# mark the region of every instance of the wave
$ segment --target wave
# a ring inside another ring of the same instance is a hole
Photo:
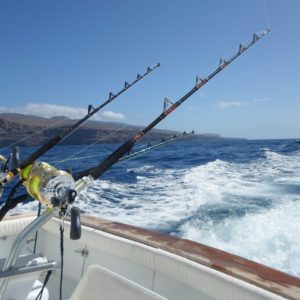
[[[213,246],[257,261],[299,276],[300,272],[300,243],[297,239],[300,229],[296,224],[300,214],[300,154],[284,155],[265,149],[263,158],[246,163],[234,163],[217,159],[204,165],[180,169],[164,169],[151,165],[126,170],[134,173],[137,179],[137,184],[119,183],[107,181],[96,181],[95,185],[81,195],[80,207],[89,213],[130,224],[177,235]]]
[[[286,153],[292,153],[300,150],[300,140],[294,140],[292,141],[291,141],[283,145],[281,149],[281,152]]]
[[[298,227],[300,199],[300,150],[286,153],[277,151],[266,143],[253,144],[251,148],[243,144],[243,153],[231,158],[229,151],[239,151],[230,144],[227,153],[223,147],[224,155],[220,156],[215,145],[210,146],[215,150],[215,157],[211,157],[209,162],[198,161],[204,159],[208,150],[203,148],[201,154],[197,156],[197,147],[187,149],[194,155],[185,155],[189,158],[180,163],[174,169],[167,159],[163,165],[157,162],[157,158],[144,160],[144,165],[129,162],[122,165],[122,169],[113,169],[111,175],[95,181],[93,185],[79,195],[76,204],[83,212],[113,220],[176,235],[194,240],[255,260],[300,277],[300,243],[297,239],[299,235]],[[19,206],[18,212],[26,210],[28,206]],[[30,208],[35,206],[31,203]]]
[[[210,219],[206,219],[195,218],[182,225],[178,234],[185,238],[200,242],[223,250],[231,253],[236,254],[278,269],[299,277],[300,273],[300,261],[299,257],[300,249],[300,241],[298,238],[300,234],[299,220],[300,216],[300,201],[292,201],[285,199],[287,202],[265,211],[253,213],[247,213],[242,217],[233,216],[223,219],[222,222],[214,222]]]
[[[222,249],[229,252],[254,260],[297,276],[300,276],[300,242],[297,238],[300,233],[300,228],[297,224],[300,216],[300,154],[296,153],[291,156],[281,154],[265,149],[265,158],[250,163],[242,164],[230,163],[218,160],[203,166],[193,168],[184,176],[191,182],[200,189],[199,196],[206,199],[204,203],[194,215],[185,220],[174,229],[174,234]]]
[[[94,182],[94,185],[79,195],[79,205],[81,209],[90,213],[107,218],[124,222],[130,224],[147,228],[166,230],[171,227],[184,216],[191,213],[192,207],[186,199],[185,187],[179,183],[182,177],[182,171],[175,172],[171,169],[160,169],[149,166],[127,170],[130,172],[135,171],[137,178],[137,184],[121,183],[116,183],[108,181],[98,180]],[[147,174],[144,173],[147,169]]]

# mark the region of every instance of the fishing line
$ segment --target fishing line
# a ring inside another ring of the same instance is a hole
[[[249,44],[245,45],[240,45],[237,52],[231,57],[226,61],[222,61],[216,69],[206,77],[198,83],[184,95],[170,106],[167,110],[163,112],[158,116],[147,126],[142,130],[135,134],[135,135],[120,146],[104,160],[94,167],[84,170],[79,173],[74,175],[74,179],[77,180],[83,179],[86,175],[96,179],[109,169],[123,156],[131,151],[135,144],[137,142],[146,134],[169,115],[196,92],[219,73],[258,41],[271,31],[268,29],[258,33],[254,33],[252,40]]]
[[[64,160],[54,161],[50,162],[53,164],[59,163],[63,163],[68,161],[73,160],[73,158],[79,154],[83,152],[84,152],[102,141],[103,141],[116,134],[116,133],[129,126],[130,125],[126,124],[120,127],[116,130],[108,135],[101,138],[92,144],[80,150],[74,154],[71,155],[65,159]]]
[[[63,225],[64,220],[62,220],[62,223],[60,225],[60,247],[61,265],[60,280],[59,295],[59,299],[61,300],[63,299],[62,296],[63,277],[64,257],[64,223]]]
[[[64,119],[55,123],[44,128],[37,131],[32,134],[21,139],[2,148],[0,148],[0,151],[3,152],[3,151],[12,147],[24,141],[29,139],[34,136],[46,130],[56,126],[68,120],[69,119]]]
[[[33,253],[36,253],[36,249],[38,236],[38,231],[36,231],[35,235],[35,239],[34,244]],[[41,204],[41,203],[39,200],[38,207],[37,218],[40,217],[41,213],[41,207],[42,209]]]
[[[71,136],[76,132],[84,125],[86,124],[83,123],[81,124],[66,136],[65,136],[60,140],[60,144],[62,142]]]
[[[69,161],[73,161],[85,159],[90,158],[97,157],[101,157],[104,155],[98,154],[97,155],[83,156],[79,157],[71,158],[64,160],[51,162],[52,164],[65,162]]]
[[[19,180],[13,187],[10,192],[7,198],[6,202],[4,202],[4,203],[0,209],[0,221],[3,219],[7,212],[15,207],[19,202],[14,200],[16,199],[12,197],[14,196],[14,195],[20,186],[23,184],[24,180]],[[24,201],[24,197],[21,197],[22,201]],[[27,193],[26,195],[25,193],[26,197],[25,200],[27,197]]]
[[[226,53],[226,55],[222,56],[223,60],[224,58],[225,60],[226,61],[228,57],[232,57],[232,55],[236,52],[237,48],[238,47],[233,47],[231,50]],[[241,45],[245,45],[245,46],[252,42],[253,41],[253,37],[249,38],[247,35],[246,39],[245,37],[240,44]]]
[[[88,106],[88,111],[86,115],[81,119],[67,129],[63,132],[55,136],[49,140],[40,147],[30,155],[23,161],[22,161],[18,167],[13,168],[7,173],[5,177],[0,179],[0,192],[6,184],[12,180],[21,170],[32,164],[44,154],[56,145],[62,141],[65,137],[69,135],[83,123],[86,121],[105,106],[113,101],[118,97],[152,72],[160,66],[159,62],[153,68],[148,67],[146,71],[143,75],[137,74],[136,79],[129,84],[126,80],[123,87],[120,91],[114,94],[110,91],[108,98],[101,104],[95,108],[91,105]]]
[[[103,157],[105,155],[97,154],[93,155],[83,156],[71,158],[73,156],[69,156],[71,157],[63,160],[50,162],[53,164],[57,163],[61,163],[69,161],[81,160],[91,158],[99,157]],[[141,149],[147,149],[148,144],[152,145],[150,146],[155,146],[163,140],[161,139],[157,139],[157,140],[150,142],[146,144],[146,143],[134,148],[133,151],[133,152],[137,152],[138,151]],[[174,135],[164,138],[166,139],[165,142],[168,142],[174,139],[180,138],[184,137],[179,135],[178,136],[175,134],[176,137],[174,137]],[[76,156],[79,152],[73,155]],[[83,151],[79,151],[82,152],[84,152]]]
[[[269,22],[269,18],[267,6],[267,0],[264,0],[264,7],[265,19],[267,26],[267,28],[270,28]]]
[[[91,180],[96,179],[118,162],[121,157],[131,152],[136,143],[146,134],[167,117],[176,109],[180,106],[195,93],[224,69],[251,47],[259,40],[269,33],[269,28],[259,33],[254,33],[251,42],[245,45],[240,45],[237,52],[231,57],[225,61],[221,60],[219,66],[205,78],[200,80],[189,90],[185,94],[159,115],[149,124],[143,129],[136,133],[129,139],[121,145],[105,159],[93,167],[82,171],[72,177],[72,185],[76,180],[76,186],[79,189],[85,188]],[[24,169],[43,154],[55,145],[64,137],[77,127],[94,113],[96,110],[89,106],[88,113],[85,117],[69,128],[63,135],[59,135],[51,140],[36,151],[22,163],[20,167],[10,171],[4,179],[0,181],[1,187],[12,179],[20,170]],[[42,190],[46,184],[50,182],[50,179],[39,186],[40,190]],[[73,191],[68,184],[68,175],[65,180],[68,187],[66,187],[69,191]],[[56,171],[58,172],[57,176],[54,176],[55,180],[59,178],[59,173],[64,171]],[[85,151],[88,148],[93,146],[92,144],[79,152]],[[126,82],[123,90],[128,88],[128,83]],[[38,170],[43,170],[42,166],[36,166]],[[40,195],[42,201],[44,198],[45,194]],[[106,103],[112,100],[112,97],[110,96]],[[33,191],[27,187],[27,188],[29,194]],[[53,167],[51,167],[48,173],[50,174]],[[103,104],[97,108],[99,110]],[[55,182],[51,182],[52,186]],[[113,133],[108,136],[111,136]],[[100,139],[104,140],[105,138]]]
[[[42,300],[43,292],[44,292],[44,288],[45,288],[52,273],[52,270],[49,270],[47,273],[45,278],[44,281],[43,285],[39,293],[35,299],[36,300]]]
[[[219,67],[224,60],[226,62],[236,53],[237,47],[235,46],[236,47],[232,47],[231,50],[227,51],[225,55],[221,56],[220,55]],[[240,44],[240,46],[242,45],[246,47],[248,45],[253,41],[253,37],[249,39],[248,35],[246,39],[245,37]],[[196,85],[202,80],[206,78],[205,75],[199,75],[199,73],[196,77]],[[205,70],[206,70],[205,72],[201,71],[201,74],[211,73],[211,67],[206,67]]]

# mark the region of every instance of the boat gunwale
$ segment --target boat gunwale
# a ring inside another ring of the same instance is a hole
[[[189,240],[153,231],[122,223],[88,215],[81,215],[81,221],[82,225],[100,231],[120,237],[152,247],[158,249],[174,254],[222,273],[256,286],[288,299],[292,299],[296,300],[300,298],[300,278],[288,274],[242,257],[224,251],[213,247]],[[36,216],[32,212],[19,215],[7,216],[3,219],[8,221],[18,218]]]
[[[296,300],[300,298],[300,278],[288,274],[242,257],[193,241],[157,232],[118,222],[108,220],[88,215],[82,215],[81,218],[82,225],[111,234],[159,249],[166,251],[226,274],[254,285],[286,298]]]

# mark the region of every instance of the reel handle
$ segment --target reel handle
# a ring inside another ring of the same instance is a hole
[[[76,240],[80,239],[81,235],[81,228],[80,213],[80,209],[77,207],[73,206],[71,209],[70,213],[71,215],[71,220],[70,235],[70,239],[75,240]]]

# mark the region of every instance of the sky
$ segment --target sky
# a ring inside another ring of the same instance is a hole
[[[159,128],[183,131],[194,130],[198,133],[216,133],[226,137],[242,137],[252,139],[277,138],[300,138],[300,103],[299,99],[300,71],[300,0],[206,0],[150,0],[123,0],[97,1],[59,0],[32,1],[0,0],[0,112],[14,112],[44,116],[65,115],[71,118],[83,117],[89,104],[96,106],[107,99],[109,92],[115,93],[123,87],[125,81],[132,82],[137,74],[145,72],[146,68],[160,62],[162,66],[96,115],[96,120],[115,121],[143,126],[155,119],[162,111],[164,98],[168,97],[174,103],[194,86],[196,76],[207,77],[218,65],[220,57],[229,57],[237,51],[239,44],[251,38],[254,32],[259,32],[270,26],[271,32],[209,82],[160,124]]]

